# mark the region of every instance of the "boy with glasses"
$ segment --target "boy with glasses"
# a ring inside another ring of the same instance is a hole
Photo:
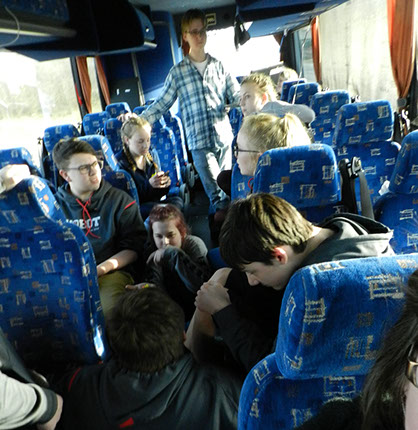
[[[231,168],[231,144],[233,135],[226,109],[226,103],[239,104],[239,83],[224,69],[223,64],[205,52],[207,19],[203,11],[193,8],[183,15],[181,27],[183,46],[188,46],[190,51],[181,62],[172,67],[166,79],[164,87],[160,95],[156,100],[141,116],[145,117],[151,124],[158,120],[174,103],[178,99],[186,136],[188,147],[192,154],[194,165],[201,179],[203,186],[211,204],[211,212],[215,212],[214,221],[223,220],[223,211],[228,205],[229,199],[217,184],[216,179],[220,171]]]
[[[60,140],[55,146],[53,152],[53,160],[59,170],[59,174],[65,179],[66,184],[59,188],[56,197],[68,221],[78,225],[85,233],[93,248],[97,264],[97,274],[99,278],[100,296],[104,313],[108,312],[118,296],[125,291],[125,286],[133,282],[131,265],[142,257],[143,247],[146,240],[146,232],[137,203],[125,192],[113,187],[102,179],[101,169],[103,166],[102,161],[98,160],[95,151],[88,143],[76,138]]]

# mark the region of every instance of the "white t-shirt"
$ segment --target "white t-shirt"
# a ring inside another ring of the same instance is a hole
[[[208,61],[207,55],[205,59],[203,62],[195,62],[191,60],[191,61],[193,64],[197,69],[203,78],[204,72],[205,71]]]

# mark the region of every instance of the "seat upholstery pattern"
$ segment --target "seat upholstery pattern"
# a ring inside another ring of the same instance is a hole
[[[267,151],[259,158],[254,179],[254,192],[264,192],[271,193],[286,200],[293,205],[309,220],[313,222],[320,222],[326,217],[340,210],[340,187],[337,163],[333,149],[329,145],[315,144],[285,148],[278,148]]]
[[[403,140],[401,148],[389,184],[389,191],[376,200],[374,208],[376,219],[383,223],[395,231],[391,244],[396,252],[402,254],[414,252],[418,252],[418,131],[414,131],[407,135]]]
[[[332,141],[337,117],[337,113],[340,107],[346,104],[350,103],[350,97],[348,92],[344,90],[340,90],[338,91],[331,91],[319,92],[313,95],[311,100],[310,107],[315,111],[315,119],[309,124],[313,131],[314,139],[315,143],[322,143],[332,145]]]
[[[302,79],[294,80],[284,81],[282,85],[282,90],[280,100],[285,101],[287,102],[289,94],[290,88],[295,85],[298,84],[302,83],[306,83],[306,79],[304,78],[300,78]]]
[[[78,130],[74,125],[70,124],[64,124],[47,128],[44,132],[44,136],[43,140],[47,154],[43,161],[45,177],[53,183],[57,188],[59,184],[59,175],[57,170],[54,165],[52,157],[52,152],[55,145],[59,140],[64,139],[75,137],[78,137],[80,134]]]
[[[354,259],[317,264],[299,269],[291,278],[286,288],[280,312],[279,327],[275,352],[259,362],[247,376],[241,394],[238,421],[238,430],[273,429],[294,429],[316,414],[323,403],[334,398],[352,398],[360,393],[365,377],[373,365],[377,352],[386,333],[399,317],[404,301],[404,291],[410,274],[418,268],[418,253],[409,255]]]
[[[115,171],[119,170],[119,166],[114,153],[110,144],[108,140],[105,136],[97,135],[91,135],[81,136],[80,140],[86,141],[88,143],[93,147],[97,154],[98,158],[104,161],[104,165],[103,169],[105,173],[111,171]]]
[[[32,174],[39,176],[43,176],[40,171],[38,167],[36,166],[30,153],[26,148],[22,147],[18,147],[16,148],[4,149],[0,150],[0,168],[4,167],[10,164],[26,164],[29,168]]]
[[[95,134],[104,135],[104,127],[106,122],[110,117],[107,111],[102,111],[104,112],[90,113],[85,115],[82,122],[85,135],[91,135]]]
[[[69,363],[89,364],[106,358],[109,352],[104,334],[104,323],[99,294],[95,258],[90,244],[78,226],[65,222],[53,195],[44,181],[37,177],[31,177],[19,183],[16,187],[0,196],[0,262],[2,269],[0,277],[0,324],[7,337],[27,365],[39,369],[48,369],[65,366]]]
[[[229,120],[232,128],[233,134],[235,137],[238,133],[243,119],[241,108],[237,107],[232,107],[234,108],[231,108],[228,114],[229,116]]]
[[[123,145],[121,135],[122,122],[115,118],[110,118],[105,122],[104,129],[104,135],[108,140],[111,147],[115,155],[116,154],[123,149]]]
[[[333,141],[333,145],[338,161],[344,158],[352,159],[354,156],[359,157],[366,177],[373,205],[379,196],[379,191],[383,183],[391,178],[400,146],[395,142],[390,141],[393,130],[393,113],[389,102],[385,100],[353,103],[342,106],[338,112]],[[356,199],[359,205],[360,199],[359,192],[357,190]]]
[[[236,163],[233,167],[232,171],[231,184],[231,201],[240,198],[244,198],[252,192],[251,188],[253,181],[253,177],[241,174],[238,164]]]
[[[304,83],[296,84],[290,87],[287,102],[297,104],[304,104],[310,106],[313,95],[319,92],[319,87],[318,83],[314,82]]]
[[[109,115],[112,118],[116,118],[120,115],[126,113],[130,113],[131,111],[129,104],[126,102],[119,102],[117,103],[113,103],[106,106],[105,110]]]

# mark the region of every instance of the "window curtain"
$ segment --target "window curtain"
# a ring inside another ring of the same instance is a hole
[[[106,76],[104,72],[103,65],[100,57],[96,55],[95,60],[95,62],[98,79],[102,94],[105,101],[106,105],[110,105],[110,94],[108,86],[108,84]]]
[[[387,0],[388,22],[388,29],[392,69],[398,92],[398,99],[406,98],[409,90],[414,68],[415,51],[414,34],[414,22],[415,0]]]
[[[79,78],[86,109],[88,113],[92,113],[91,102],[91,83],[88,72],[87,59],[84,55],[76,57],[76,61]]]
[[[311,23],[312,45],[312,52],[313,64],[316,78],[317,82],[322,84],[321,61],[320,39],[319,24],[319,20],[316,16]]]

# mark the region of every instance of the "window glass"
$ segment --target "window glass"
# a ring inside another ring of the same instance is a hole
[[[238,52],[235,48],[234,41],[234,30],[232,26],[226,29],[216,30],[212,30],[208,32],[206,48],[207,52],[222,62],[225,68],[234,76],[246,76],[252,71],[258,70],[274,66],[280,64],[280,58],[279,45],[272,35],[252,38],[239,48]],[[246,27],[250,26],[247,22]]]
[[[310,25],[298,30],[298,34],[301,48],[302,66],[302,72],[301,76],[307,79],[308,82],[316,82],[316,78],[313,64],[312,47],[312,35]]]
[[[100,99],[99,93],[98,80],[96,70],[94,57],[88,57],[87,59],[88,71],[91,83],[91,92],[92,92],[91,96],[92,112],[99,112],[104,111]]]
[[[74,86],[69,58],[42,62],[18,54],[0,50],[0,149],[24,146],[32,153],[35,163],[39,164],[39,159],[37,139],[43,136],[45,128],[56,125],[71,123],[76,126],[81,120]]]

